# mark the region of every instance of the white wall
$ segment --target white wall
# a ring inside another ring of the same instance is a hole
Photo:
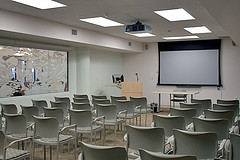
[[[148,49],[141,54],[124,54],[123,63],[123,71],[127,81],[136,81],[135,73],[138,72],[141,81],[143,81],[143,95],[148,97],[148,103],[154,102],[158,102],[158,95],[151,93],[154,91],[167,90],[171,90],[176,89],[176,86],[157,86],[158,78],[158,47],[157,43],[148,44]],[[233,47],[231,39],[222,39],[221,60],[221,69],[222,81],[223,87],[218,90],[217,91],[217,87],[212,87],[190,88],[186,88],[186,90],[191,91],[198,91],[201,93],[197,95],[196,94],[195,98],[211,98],[215,104],[216,100],[217,99],[221,98],[226,99],[231,99],[240,98],[240,76],[239,72],[240,68],[240,47],[234,46]],[[169,95],[163,94],[162,97],[162,105],[169,105]]]

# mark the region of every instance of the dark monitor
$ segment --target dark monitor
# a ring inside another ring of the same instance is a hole
[[[114,74],[112,75],[113,83],[119,83],[124,82],[124,76],[121,74]]]

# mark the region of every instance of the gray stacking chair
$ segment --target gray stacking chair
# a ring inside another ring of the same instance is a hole
[[[211,99],[191,99],[191,103],[196,103],[201,104],[202,110],[203,111],[206,109],[212,109],[212,103]]]
[[[58,101],[56,102],[50,101],[51,107],[54,108],[58,108],[63,110],[64,116],[63,114],[64,118],[64,119],[68,119],[68,108],[69,110],[67,103],[64,101]]]
[[[134,107],[133,102],[134,101],[122,100],[118,100],[116,101],[117,113],[118,113],[122,111],[126,111],[125,110],[127,111],[127,115],[123,114],[119,114],[118,117],[121,118],[126,119],[133,120],[134,123],[134,117],[136,120],[136,126],[137,124],[137,117],[141,117],[140,114],[135,111],[135,109],[141,108],[138,106],[139,107]],[[141,123],[141,118],[140,120],[140,125]]]
[[[171,155],[161,154],[149,151],[143,149],[139,149],[141,160],[196,160],[198,159],[194,156],[186,155]]]
[[[33,115],[37,116],[39,115],[39,111],[37,107],[35,106],[26,106],[20,105],[22,109],[22,114],[25,116],[28,123],[28,126],[32,125],[34,123],[33,116]]]
[[[2,110],[3,117],[5,113],[8,114],[19,114],[18,111],[18,110],[15,104],[1,104]]]
[[[133,101],[133,105],[136,106],[134,107],[141,106],[141,108],[136,110],[137,113],[145,114],[146,115],[145,118],[145,126],[147,126],[147,113],[151,113],[153,110],[151,108],[147,108],[147,98],[145,97],[130,97],[130,101],[131,100]]]
[[[71,108],[71,102],[69,97],[54,97],[55,101],[58,102],[62,102],[60,101],[65,102],[66,102],[68,110],[69,109]]]
[[[116,132],[117,126],[124,123],[126,127],[126,119],[118,118],[117,114],[125,114],[123,113],[127,114],[126,110],[124,113],[124,111],[119,113],[117,113],[117,109],[115,104],[96,104],[97,113],[96,114],[97,117],[105,116],[105,126],[114,126],[114,145],[116,145]],[[101,121],[96,122],[100,124],[104,122]],[[125,126],[124,128],[124,133],[125,131]]]
[[[236,117],[237,118],[239,114],[239,106],[235,104],[213,104],[213,110],[232,110],[234,113],[234,121]]]
[[[126,149],[123,147],[105,146],[99,146],[88,144],[81,142],[80,141],[81,151],[82,151],[80,155],[79,156],[79,160],[128,160]]]
[[[43,115],[44,113],[43,107],[48,107],[47,101],[45,100],[32,100],[33,106],[36,106],[37,107],[39,111],[39,115]]]
[[[27,159],[25,158],[31,159],[31,142],[30,138],[23,138],[12,142],[6,146],[6,140],[5,135],[1,130],[0,132],[0,160],[18,160]],[[17,143],[20,142],[27,142],[25,141],[30,141],[29,146],[29,151],[27,150],[21,150],[10,147]]]
[[[88,96],[89,95],[83,94],[74,94],[74,96],[73,94],[74,98],[80,98],[89,99]]]
[[[173,129],[180,129],[184,130],[185,128],[185,121],[183,116],[169,116],[157,115],[153,115],[153,123],[154,127],[163,128],[165,133],[166,138],[167,138],[173,135]]]
[[[93,108],[92,107],[89,103],[80,103],[72,102],[72,109],[77,110],[91,110],[91,112]]]
[[[64,127],[64,113],[62,109],[60,108],[52,108],[44,107],[44,117],[54,117],[58,120],[59,126],[60,128]]]
[[[193,123],[193,117],[196,117],[197,113],[197,110],[192,108],[170,108],[170,115],[173,116],[183,116],[185,120],[185,125],[187,126],[192,123]]]
[[[126,125],[127,131],[127,149],[128,157],[132,159],[135,159],[139,157],[139,149],[141,148],[150,151],[158,153],[164,153],[165,151],[165,146],[164,148],[165,142],[165,136],[163,128],[142,127],[133,126]],[[133,150],[134,152],[129,153],[129,149]]]
[[[126,96],[110,96],[111,100],[111,101],[112,104],[116,104],[116,101],[119,100],[127,100]]]
[[[92,112],[91,111],[77,110],[70,109],[69,111],[70,115],[70,125],[74,125],[73,124],[77,125],[77,129],[76,132],[78,136],[80,134],[82,140],[82,134],[89,134],[90,136],[89,140],[91,144],[92,142],[92,135],[94,132],[95,136],[95,144],[96,142],[96,132],[100,132],[103,131],[103,145],[105,142],[105,130],[104,126],[105,124],[105,120],[104,122],[105,117],[98,117],[93,120],[92,116]],[[99,120],[102,120],[103,122],[103,124],[99,125],[98,126],[95,122]],[[75,130],[71,130],[72,132]]]
[[[180,108],[192,108],[197,110],[197,116],[196,114],[197,117],[202,115],[203,111],[202,110],[201,104],[195,103],[180,103]]]
[[[228,120],[226,119],[217,119],[199,118],[194,118],[193,121],[194,127],[194,131],[199,132],[216,132],[217,134],[218,142],[219,145],[223,139],[228,139],[229,127]]]
[[[90,103],[89,99],[81,98],[73,98],[73,101],[76,103],[83,103],[90,104]]]
[[[73,135],[69,134],[64,134],[62,133],[67,133],[68,130],[72,128],[76,131],[76,125],[66,126],[60,130],[58,121],[56,118],[52,117],[45,117],[33,116],[34,118],[34,127],[33,146],[33,155],[34,157],[34,153],[35,149],[34,150],[35,143],[38,144],[40,144],[44,146],[44,159],[46,159],[45,154],[46,156],[46,151],[45,146],[50,146],[50,155],[50,159],[52,159],[52,148],[51,146],[57,146],[56,156],[56,160],[58,160],[59,150],[59,145],[71,142],[72,140],[74,143],[74,152],[75,158],[73,159],[76,159],[76,150],[77,146],[76,141],[76,134]],[[69,149],[68,147],[68,151],[69,153]]]
[[[231,144],[230,151],[230,160],[239,160],[240,156],[239,148],[240,144],[240,135],[238,134],[234,134],[230,133],[230,140]]]
[[[217,134],[213,132],[192,132],[175,129],[173,130],[175,141],[175,154],[178,155],[194,155],[198,158],[196,159],[214,159],[216,156],[217,158],[217,147],[218,149],[217,142]]]
[[[7,139],[14,140],[18,140],[24,138],[30,137],[33,136],[33,132],[27,130],[27,121],[24,115],[14,114],[5,114],[5,135]]]
[[[171,102],[173,102],[173,107],[175,107],[175,102],[182,102],[186,103],[187,101],[187,94],[173,94],[173,98],[172,99],[170,94],[170,109],[171,107]],[[181,90],[175,90],[173,91],[180,92],[185,92],[187,91],[183,89]]]
[[[234,118],[234,112],[229,110],[206,110],[204,111],[205,115],[205,118],[220,119],[227,119],[229,124],[229,128],[231,128],[233,126]]]

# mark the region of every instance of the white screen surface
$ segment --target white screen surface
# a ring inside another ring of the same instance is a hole
[[[219,83],[219,50],[217,49],[212,49],[210,50],[196,50],[174,51],[160,51],[160,78],[159,80],[160,84],[165,84],[188,85],[218,85]]]

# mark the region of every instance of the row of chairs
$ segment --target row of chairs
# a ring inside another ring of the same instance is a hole
[[[83,143],[79,144],[81,145],[82,152],[79,157],[80,160],[102,160],[100,159],[108,160],[112,159],[119,160],[125,160],[129,158],[133,159],[140,158],[139,157],[143,160],[165,160],[169,159],[176,160],[182,160],[213,159],[217,159],[217,137],[216,133],[212,132],[191,132],[177,129],[173,129],[175,145],[174,150],[174,155],[165,155],[165,136],[163,128],[140,127],[134,126],[127,126],[127,145],[126,149],[122,147],[113,147],[97,146]],[[240,139],[240,135],[230,134],[231,148],[230,150],[232,159],[230,160],[235,160],[239,159],[239,152],[235,152],[239,149]],[[129,154],[130,149],[134,151]]]

